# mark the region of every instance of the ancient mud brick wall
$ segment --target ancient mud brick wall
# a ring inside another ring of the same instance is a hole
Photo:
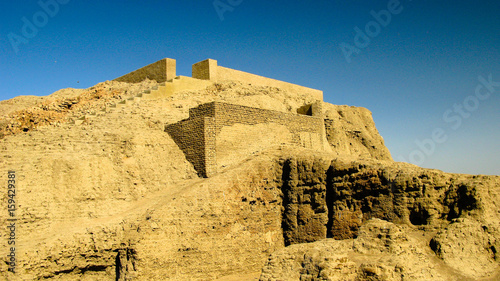
[[[216,81],[217,60],[208,59],[192,65],[192,78],[207,80]]]
[[[231,80],[239,81],[251,84],[265,86],[276,87],[293,92],[307,93],[316,99],[322,101],[323,99],[323,91],[301,86],[294,84],[257,75],[220,66],[217,65],[217,61],[212,59],[208,59],[192,65],[192,77],[197,79],[210,80],[215,82],[219,82]]]
[[[323,93],[322,91],[294,84],[257,75],[220,66],[218,66],[217,61],[212,59],[208,59],[192,65],[192,78],[217,82],[226,81],[239,81],[251,84],[264,86],[277,87],[291,92],[302,93],[306,93],[318,101],[323,101]],[[133,83],[137,83],[146,79],[155,80],[160,83],[176,78],[176,59],[166,58],[114,79],[114,81]]]
[[[214,107],[215,119],[215,135],[218,135],[224,126],[231,126],[237,123],[248,125],[254,125],[264,123],[275,123],[285,125],[293,135],[293,144],[309,148],[314,148],[309,144],[303,143],[304,140],[300,138],[300,133],[303,132],[317,134],[318,140],[322,140],[321,136],[323,123],[323,119],[304,115],[300,115],[256,108],[224,103],[219,103],[215,102],[210,104]]]
[[[166,58],[161,60],[129,73],[118,78],[114,79],[114,81],[132,83],[138,83],[146,79],[155,80],[160,83],[176,78],[176,60],[174,59]]]
[[[206,159],[205,154],[206,141],[205,136],[205,124],[210,122],[209,118],[201,116],[193,118],[166,126],[165,131],[169,134],[184,153],[188,161],[192,163],[195,169],[202,176],[206,176],[205,171],[205,163]]]
[[[217,138],[223,127],[236,124],[253,125],[265,123],[274,123],[284,125],[289,129],[293,136],[291,144],[313,149],[322,149],[323,145],[324,123],[321,117],[308,116],[261,109],[237,105],[217,102],[212,102],[190,109],[189,113],[190,117],[187,119],[174,124],[167,125],[165,130],[174,140],[185,154],[187,160],[191,162],[200,175],[208,178],[217,172],[217,151],[216,142]],[[311,139],[304,138],[305,135]]]

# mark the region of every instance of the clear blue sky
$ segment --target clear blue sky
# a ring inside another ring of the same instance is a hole
[[[380,1],[343,0],[291,1],[210,0],[206,1],[150,1],[116,0],[112,1],[66,0],[41,0],[41,3],[53,3],[44,8],[36,1],[17,0],[0,2],[0,100],[20,95],[46,95],[64,87],[86,88],[106,80],[110,80],[165,57],[177,59],[178,75],[190,76],[192,64],[207,58],[217,59],[221,65],[323,90],[326,102],[366,107],[371,110],[377,126],[394,158],[413,162],[423,166],[451,172],[500,175],[500,4],[499,0],[465,1],[384,0]],[[481,83],[479,77],[493,81]]]

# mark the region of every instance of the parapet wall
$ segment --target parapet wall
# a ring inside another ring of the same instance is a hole
[[[276,87],[286,90],[293,93],[304,93],[309,95],[319,101],[323,101],[323,92],[318,90],[282,81],[269,78],[245,72],[224,67],[218,65],[216,60],[208,59],[192,65],[192,78],[213,82],[232,81],[238,81],[255,85],[263,86]],[[117,78],[113,81],[133,83],[139,83],[146,79],[155,80],[160,83],[171,81],[176,77],[176,59],[166,58]]]
[[[175,124],[170,124],[166,126],[165,130],[174,140],[184,153],[186,155],[186,159],[192,163],[199,174],[205,177],[209,177],[217,173],[218,166],[217,155],[226,148],[218,145],[221,132],[224,127],[229,127],[238,124],[248,125],[267,124],[276,124],[286,127],[290,134],[290,138],[283,136],[281,143],[313,149],[323,150],[323,144],[324,125],[322,117],[309,116],[255,108],[218,102],[212,102],[190,109],[190,117]],[[237,138],[242,136],[234,135],[233,137]]]
[[[122,76],[118,78],[114,79],[114,81],[132,83],[138,83],[146,79],[155,80],[159,83],[165,82],[175,78],[176,76],[176,60],[174,59],[166,58],[146,66]]]
[[[215,134],[218,135],[223,126],[231,126],[237,123],[248,125],[254,125],[264,123],[278,123],[286,126],[294,136],[293,144],[309,148],[313,148],[309,145],[301,140],[299,134],[300,132],[321,133],[320,129],[323,127],[323,119],[305,115],[294,114],[271,110],[262,109],[238,105],[217,102],[209,103],[210,110],[215,113]]]
[[[286,82],[265,77],[249,73],[220,66],[218,66],[217,61],[212,59],[208,59],[192,65],[192,77],[194,78],[219,82],[233,80],[263,86],[278,87],[289,91],[306,93],[318,100],[323,100],[323,92],[319,90],[314,89]]]

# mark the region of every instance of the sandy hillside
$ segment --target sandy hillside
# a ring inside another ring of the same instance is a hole
[[[217,101],[293,113],[300,107],[314,101],[307,96],[272,87],[260,87],[238,82],[215,84],[199,91],[184,91],[168,97],[136,98],[139,93],[158,85],[154,80],[136,84],[108,81],[84,90],[65,89],[46,97],[22,97],[0,102],[0,161],[5,170],[0,176],[1,182],[7,182],[7,170],[16,170],[18,199],[16,242],[18,266],[16,275],[7,272],[7,247],[2,247],[1,277],[11,280],[355,280],[497,280],[500,244],[500,177],[450,174],[394,162],[367,109],[323,103],[323,116],[328,150],[323,152],[288,146],[267,146],[265,142],[249,144],[250,152],[231,162],[214,177],[201,178],[171,137],[164,131],[165,125],[188,118],[190,108],[212,101]],[[279,137],[279,132],[270,125],[258,127],[259,131],[272,131]],[[1,224],[7,224],[7,212],[1,212]],[[7,202],[7,192],[2,192],[2,202]],[[4,241],[8,233],[4,230],[1,234]]]

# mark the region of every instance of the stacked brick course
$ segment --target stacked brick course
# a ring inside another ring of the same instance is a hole
[[[205,147],[207,147],[207,142],[205,132],[206,124],[211,122],[210,117],[198,116],[200,117],[191,118],[175,124],[172,124],[166,127],[166,131],[171,136],[182,151],[184,152],[186,159],[192,163],[196,171],[198,171],[201,175],[206,176],[206,160]]]
[[[132,83],[138,83],[146,79],[154,80],[160,83],[168,81],[176,77],[176,60],[174,59],[166,58],[146,66],[122,76],[118,78],[114,79],[114,81]]]
[[[279,132],[273,140],[278,140],[277,144],[284,144],[322,150],[325,131],[322,113],[323,91],[309,88],[257,75],[220,66],[212,58],[197,63],[192,66],[192,80],[216,82],[234,80],[256,85],[276,87],[295,93],[307,94],[317,101],[310,105],[306,105],[298,109],[297,114],[287,113],[218,102],[207,103],[191,109],[189,118],[174,124],[167,125],[165,129],[184,153],[187,160],[191,162],[200,176],[208,177],[217,173],[217,153],[223,154],[231,150],[218,147],[218,141],[224,141],[230,139],[238,142],[245,136],[241,136],[241,131],[233,131],[226,135],[220,136],[222,128],[240,124],[251,126],[259,124],[277,124],[287,132]],[[135,83],[150,79],[158,82],[173,81],[185,82],[181,85],[165,85],[160,87],[171,86],[170,91],[175,92],[184,89],[191,89],[196,83],[183,77],[176,77],[176,63],[174,59],[165,58],[114,80],[116,81]],[[266,143],[261,145],[267,147],[272,144]],[[241,148],[234,150],[242,152]],[[169,91],[162,91],[163,95]],[[255,140],[249,138],[250,143]]]
[[[306,87],[282,81],[261,76],[225,67],[219,66],[217,60],[209,59],[205,60],[192,65],[192,78],[200,80],[204,80],[213,82],[234,81],[239,81],[255,85],[277,87],[290,92],[304,93],[319,101],[323,101],[323,92],[319,90]],[[146,79],[155,80],[159,83],[170,81],[176,77],[176,59],[166,58],[114,79],[114,81],[133,83],[138,83]]]
[[[287,144],[309,148],[322,150],[323,146],[324,123],[321,114],[316,106],[315,116],[310,116],[287,113],[219,102],[212,102],[190,109],[190,117],[175,124],[170,124],[166,126],[165,130],[174,140],[186,155],[186,159],[192,163],[200,175],[208,178],[217,172],[217,153],[216,140],[223,127],[236,124],[253,125],[265,123],[274,123],[286,126],[292,134],[292,142]]]
[[[192,65],[192,77],[197,79],[206,80],[216,81],[217,79],[217,60],[208,59],[203,61],[202,61]]]

